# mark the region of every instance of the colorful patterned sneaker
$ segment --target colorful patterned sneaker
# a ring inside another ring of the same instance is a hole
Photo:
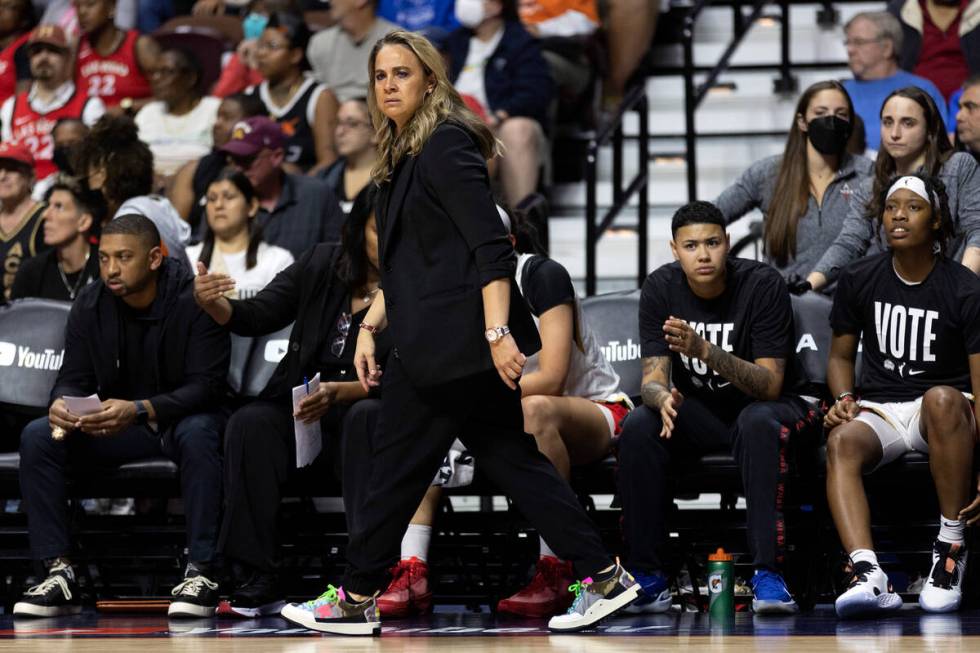
[[[569,587],[569,591],[575,593],[575,599],[566,614],[553,617],[549,620],[548,626],[550,630],[558,632],[572,632],[586,629],[596,624],[601,620],[620,611],[637,599],[640,593],[640,587],[629,573],[617,563],[612,569],[597,580],[587,578]]]
[[[657,613],[667,612],[671,609],[672,597],[667,577],[660,573],[649,574],[633,573],[634,578],[641,588],[642,592],[638,599],[624,609],[624,612],[632,614]]]
[[[381,629],[380,616],[374,596],[360,603],[349,603],[343,589],[328,585],[328,589],[316,599],[299,604],[293,603],[286,605],[281,612],[281,616],[292,623],[321,632],[344,635],[379,635]]]
[[[376,601],[382,617],[403,617],[415,613],[425,613],[432,609],[432,593],[429,589],[428,580],[428,574],[429,570],[427,564],[416,557],[412,557],[406,560],[401,560],[392,570],[393,578],[387,589]]]
[[[968,553],[964,544],[952,544],[936,540],[933,546],[932,558],[933,562],[931,571],[919,596],[919,604],[923,610],[934,613],[951,612],[959,609],[962,599],[962,581],[965,573]]]
[[[753,611],[757,614],[792,614],[798,612],[799,608],[789,591],[783,578],[780,574],[764,569],[757,569],[751,581],[754,596],[752,604]]]
[[[14,605],[13,612],[14,617],[50,617],[79,614],[81,610],[81,606],[78,589],[73,569],[67,562],[58,559],[49,570],[47,578],[39,584],[28,589],[20,600]]]
[[[219,600],[218,583],[212,581],[204,575],[189,569],[189,573],[182,582],[172,589],[172,595],[175,597],[168,609],[168,617],[175,618],[204,618],[214,616],[217,610]]]
[[[835,608],[839,617],[844,618],[867,617],[901,609],[902,598],[894,592],[886,575],[878,566],[866,561],[852,563],[852,577],[847,590],[836,599]]]
[[[255,573],[247,582],[232,592],[228,600],[220,603],[218,607],[217,615],[222,616],[252,618],[269,615],[279,614],[285,604],[281,593],[278,588],[277,578],[274,574],[260,573]]]
[[[522,589],[510,597],[499,601],[497,611],[526,617],[539,618],[547,617],[565,612],[574,598],[566,589],[575,581],[571,563],[562,561],[552,555],[539,558],[536,567],[536,572],[528,586]]]

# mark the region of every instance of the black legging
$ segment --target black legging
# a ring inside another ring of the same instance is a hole
[[[666,511],[672,498],[668,493],[668,477],[671,468],[681,469],[708,452],[731,451],[739,464],[746,498],[748,547],[756,566],[776,570],[781,554],[780,542],[783,528],[780,487],[784,476],[780,458],[785,452],[783,445],[792,427],[808,413],[808,405],[797,397],[785,397],[774,401],[759,401],[749,404],[732,423],[723,422],[704,403],[692,398],[685,399],[678,411],[672,438],[661,439],[662,419],[659,413],[642,404],[632,411],[625,422],[618,443],[618,487],[623,505],[623,529],[629,552],[631,570],[647,573],[662,570],[662,550],[667,538]]]
[[[296,469],[294,424],[290,406],[284,401],[257,400],[239,409],[230,419],[225,433],[225,461],[224,480],[226,504],[218,542],[219,550],[226,556],[266,572],[275,571],[278,562],[277,521],[283,484],[299,474],[323,476],[337,471],[340,459],[340,436],[350,437],[357,441],[369,442],[380,406],[379,399],[364,399],[350,406],[338,406],[331,408],[321,421],[324,449],[310,468]]]
[[[519,390],[508,390],[494,370],[423,390],[413,386],[396,355],[390,356],[384,373],[382,409],[372,448],[348,447],[344,463],[356,488],[345,485],[345,493],[348,514],[354,509],[348,549],[348,567],[342,586],[353,593],[370,595],[387,587],[390,564],[397,559],[401,538],[455,437],[459,437],[478,460],[482,471],[507,494],[562,559],[571,560],[582,578],[588,577],[612,564],[593,525],[570,488],[547,459],[537,449],[534,439],[523,432],[523,415]]]

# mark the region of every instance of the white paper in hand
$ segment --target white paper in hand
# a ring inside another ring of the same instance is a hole
[[[68,411],[74,415],[83,416],[99,412],[102,410],[101,402],[97,394],[93,394],[87,397],[71,397],[67,396],[63,397]]]
[[[294,418],[294,425],[296,445],[296,464],[297,468],[305,467],[313,462],[322,449],[322,437],[320,421],[318,420],[308,424]],[[306,384],[297,386],[292,389],[292,404],[294,412],[298,410],[299,403],[307,394]],[[316,392],[320,384],[320,376],[318,372],[308,383],[310,394]]]

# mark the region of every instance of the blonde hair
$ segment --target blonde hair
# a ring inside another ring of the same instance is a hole
[[[464,102],[449,80],[442,57],[433,45],[424,37],[408,31],[396,30],[379,39],[374,46],[369,57],[368,105],[378,144],[378,157],[371,171],[373,180],[379,184],[390,180],[394,168],[404,156],[417,156],[438,125],[447,120],[457,123],[472,135],[484,158],[488,160],[500,152],[500,144],[486,125]],[[374,87],[375,65],[378,52],[386,45],[397,45],[409,49],[418,59],[426,76],[434,81],[434,87],[424,97],[421,105],[409,120],[400,134],[396,134],[396,124],[379,109]]]

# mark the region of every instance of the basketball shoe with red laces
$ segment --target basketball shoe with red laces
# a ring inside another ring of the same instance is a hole
[[[510,597],[499,602],[497,607],[498,611],[527,617],[542,618],[565,612],[569,607],[574,597],[567,589],[575,582],[571,563],[562,561],[555,557],[545,556],[538,559],[535,574],[529,585]]]
[[[428,580],[428,565],[416,557],[412,557],[401,561],[392,569],[393,578],[387,589],[377,600],[377,604],[382,616],[387,618],[402,617],[412,614],[428,612],[432,606],[432,593],[429,589]]]

